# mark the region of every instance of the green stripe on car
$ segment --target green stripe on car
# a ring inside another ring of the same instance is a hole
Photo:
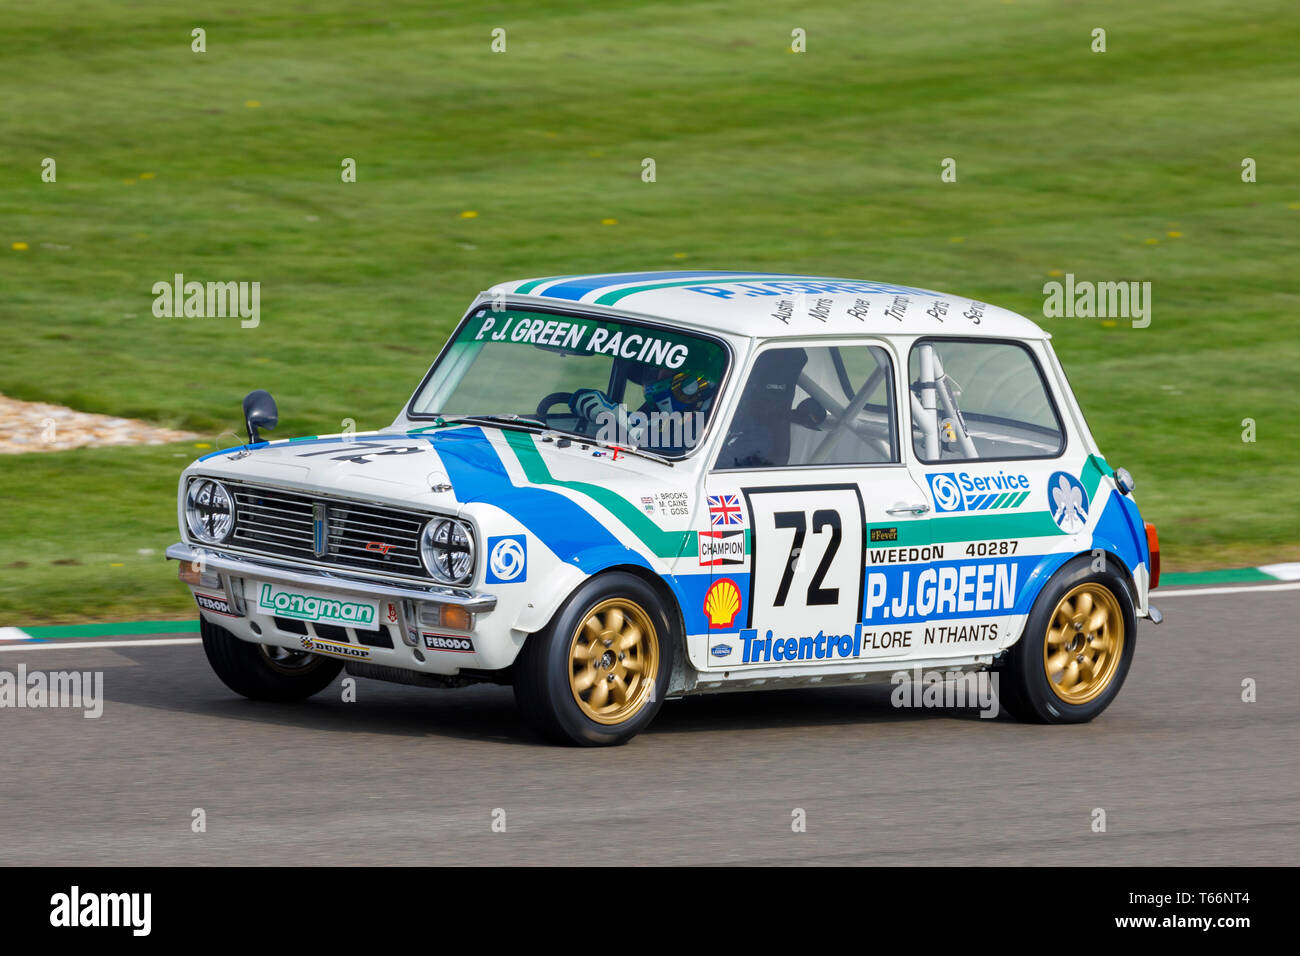
[[[690,550],[697,537],[695,532],[666,531],[658,527],[643,510],[616,493],[599,485],[588,482],[557,479],[551,474],[530,434],[516,431],[502,431],[503,435],[518,461],[528,481],[536,485],[547,485],[560,487],[586,494],[611,513],[657,557],[673,559]]]

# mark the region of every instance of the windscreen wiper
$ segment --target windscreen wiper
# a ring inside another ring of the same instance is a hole
[[[491,414],[487,415],[441,416],[435,419],[435,427],[452,424],[487,424],[499,427],[513,427],[530,432],[543,431],[548,427],[546,424],[526,417],[514,414]]]
[[[674,461],[662,456],[635,448],[608,442],[581,434],[554,429],[537,420],[514,414],[494,415],[440,416],[435,421],[436,426],[451,424],[488,424],[499,427],[512,427],[531,433],[542,434],[543,441],[574,442],[586,446],[596,446],[612,450],[616,453],[633,455],[673,467]]]

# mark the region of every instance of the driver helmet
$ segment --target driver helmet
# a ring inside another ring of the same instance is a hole
[[[643,386],[646,400],[661,411],[691,412],[701,410],[715,392],[715,382],[693,370],[683,370],[673,373],[661,369],[660,376]]]

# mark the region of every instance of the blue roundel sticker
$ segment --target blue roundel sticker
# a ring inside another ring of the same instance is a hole
[[[526,537],[520,534],[491,537],[488,540],[488,559],[484,583],[504,583],[527,580],[527,560]]]
[[[1089,503],[1088,496],[1081,482],[1075,476],[1059,470],[1051,475],[1048,482],[1048,501],[1050,512],[1054,521],[1064,532],[1072,534],[1082,531],[1087,522]]]

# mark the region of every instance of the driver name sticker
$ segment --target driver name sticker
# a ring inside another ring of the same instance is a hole
[[[654,502],[661,514],[668,516],[689,517],[690,503],[687,492],[659,492],[654,494]]]

